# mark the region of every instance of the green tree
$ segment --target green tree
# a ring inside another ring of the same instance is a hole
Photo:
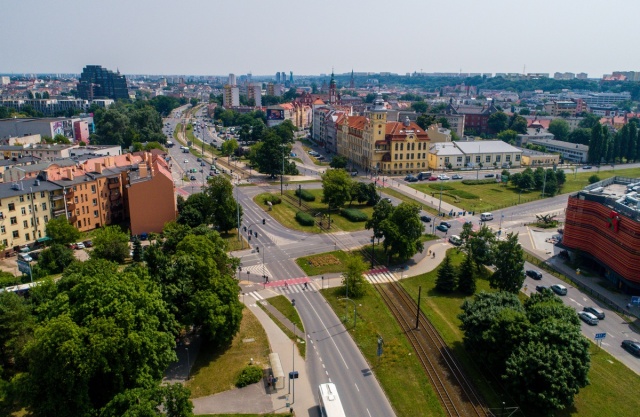
[[[370,219],[366,221],[365,226],[366,230],[373,230],[373,234],[375,238],[379,240],[384,236],[381,224],[385,220],[391,217],[391,215],[393,212],[394,208],[392,204],[385,200],[381,200],[374,206],[372,215]]]
[[[449,255],[447,254],[444,260],[440,266],[437,272],[436,285],[435,284],[436,289],[442,292],[449,293],[453,292],[456,288],[457,284],[457,276],[456,271],[451,262]]]
[[[509,118],[509,122],[508,129],[516,132],[522,134],[526,134],[528,126],[527,120],[522,116],[515,112],[512,117]]]
[[[591,137],[589,143],[588,162],[596,164],[600,164],[603,158],[606,154],[606,147],[604,143],[602,128],[598,122],[591,130]]]
[[[594,174],[588,178],[588,180],[589,184],[593,184],[602,180],[600,178],[598,175]]]
[[[347,202],[351,200],[352,184],[352,179],[346,171],[342,169],[328,169],[322,176],[323,197],[322,202],[327,204],[330,211],[331,210],[338,209],[344,206]]]
[[[427,130],[429,126],[435,123],[436,123],[436,119],[434,115],[422,114],[421,114],[417,117],[416,121],[416,125],[417,123],[423,130]]]
[[[221,152],[223,155],[228,157],[234,154],[234,153],[238,148],[239,147],[238,143],[235,139],[231,139],[226,141],[222,144],[220,148]]]
[[[135,237],[133,243],[133,255],[132,257],[134,262],[142,262],[143,258],[143,250],[140,239],[137,237]]]
[[[513,233],[508,233],[505,240],[501,240],[497,242],[495,251],[496,255],[494,260],[495,270],[489,280],[491,288],[496,288],[500,290],[517,294],[520,290],[524,281],[524,265],[523,252],[522,248],[518,242],[518,235]]]
[[[588,145],[591,138],[591,128],[577,128],[570,133],[568,138],[569,142],[584,145]]]
[[[545,172],[545,180],[543,186],[544,194],[552,196],[558,192],[559,188],[557,180],[556,173],[553,169],[547,169]]]
[[[496,237],[492,230],[484,224],[480,229],[472,234],[473,238],[469,239],[467,244],[469,253],[476,265],[477,270],[480,271],[484,268],[484,265],[491,265],[494,261],[494,245]]]
[[[177,384],[157,385],[152,388],[136,388],[127,390],[115,396],[100,412],[99,417],[160,417],[164,416],[171,417],[193,417],[193,405],[190,400],[190,390],[179,383]]]
[[[637,155],[636,151],[638,147],[638,131],[636,123],[632,122],[628,122],[629,130],[629,140],[627,145],[627,149],[625,155],[627,162],[636,161]]]
[[[345,156],[341,155],[334,155],[330,163],[330,167],[336,169],[346,169],[348,163],[348,159]]]
[[[535,185],[534,184],[535,189],[542,190],[542,188],[545,183],[545,169],[541,167],[537,167],[533,174]]]
[[[466,254],[464,262],[460,266],[458,270],[457,279],[457,290],[462,293],[466,295],[471,295],[475,293],[476,289],[476,281],[474,273],[474,269],[473,260],[470,254]]]
[[[53,143],[60,144],[70,144],[71,142],[67,137],[61,134],[56,134],[53,139]]]
[[[75,257],[72,249],[60,243],[55,243],[42,251],[38,260],[38,266],[48,274],[57,274],[63,272],[65,268],[69,266],[75,259]]]
[[[207,213],[211,212],[211,217],[210,221],[222,232],[227,232],[237,227],[238,221],[242,222],[243,209],[233,197],[233,187],[231,183],[226,177],[220,176],[216,176],[209,181],[204,191],[209,200],[209,209]],[[203,208],[207,206],[203,205]]]
[[[426,112],[428,108],[428,104],[426,102],[422,101],[417,101],[410,104],[413,110],[417,113],[424,113]]]
[[[564,141],[568,141],[570,131],[570,127],[567,121],[561,118],[556,118],[550,122],[549,126],[548,131],[554,135],[556,140]]]
[[[345,293],[348,298],[361,298],[366,292],[368,283],[363,274],[368,270],[367,266],[361,257],[357,256],[350,256],[345,263],[345,271],[343,274],[343,284],[345,287]]]
[[[16,372],[24,371],[24,364],[20,357],[20,353],[26,344],[31,340],[36,322],[32,310],[32,303],[25,298],[10,291],[5,291],[0,294],[0,367],[3,379],[9,380]]]
[[[498,139],[499,139],[507,143],[515,144],[515,140],[516,140],[518,133],[518,132],[509,129],[501,132],[497,135]]]
[[[47,236],[51,238],[52,242],[64,245],[77,241],[80,237],[80,233],[63,215],[50,220],[46,225],[45,231]]]
[[[125,259],[129,256],[129,237],[126,233],[122,232],[118,226],[106,226],[95,231],[93,242],[94,247],[90,254],[91,258],[102,259],[119,263],[123,263]]]
[[[423,227],[419,217],[420,213],[420,208],[415,203],[403,203],[394,208],[389,218],[381,222],[380,228],[384,237],[383,246],[386,254],[392,257],[397,257],[401,260],[405,260],[422,251],[424,247],[421,238]]]
[[[580,128],[584,128],[591,129],[597,125],[599,125],[600,117],[592,113],[585,113],[582,119],[579,123],[578,127]]]
[[[492,133],[497,134],[507,129],[508,125],[508,117],[503,111],[499,111],[490,115],[488,120],[487,125]]]
[[[272,130],[268,129],[261,141],[252,146],[249,156],[251,163],[257,167],[258,171],[271,176],[273,178],[282,173],[283,163],[285,168],[284,173],[289,173],[293,174],[297,173],[295,165],[289,162],[288,157],[291,151],[291,144],[285,141]]]

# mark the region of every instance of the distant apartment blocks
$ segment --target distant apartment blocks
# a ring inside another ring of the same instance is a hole
[[[120,99],[128,99],[129,95],[127,85],[126,78],[118,72],[114,73],[98,65],[87,65],[82,71],[77,87],[80,98],[87,100],[92,100],[96,98],[106,98],[115,100]]]

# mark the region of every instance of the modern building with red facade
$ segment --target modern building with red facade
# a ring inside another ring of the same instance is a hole
[[[614,177],[588,186],[583,190],[569,197],[563,239],[563,244],[570,249],[579,250],[584,254],[589,256],[603,269],[605,277],[623,291],[631,293],[640,293],[640,179]]]

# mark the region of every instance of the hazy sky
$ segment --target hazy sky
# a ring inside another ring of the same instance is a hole
[[[97,64],[127,74],[198,74],[209,75],[238,74],[271,75],[278,71],[293,71],[295,75],[337,72],[414,72],[522,72],[526,65],[526,72],[587,72],[592,78],[617,70],[640,70],[640,57],[634,45],[637,38],[640,2],[632,0],[597,1],[593,0],[440,0],[341,0],[310,1],[306,0],[190,0],[186,1],[150,0],[4,0],[0,9],[0,73],[79,73],[85,64]]]

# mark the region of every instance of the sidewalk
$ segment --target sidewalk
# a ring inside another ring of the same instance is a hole
[[[378,177],[373,179],[373,182],[378,186],[394,189],[405,195],[422,203],[426,206],[430,206],[437,211],[440,207],[440,212],[447,214],[451,212],[457,213],[461,213],[465,211],[444,201],[440,202],[439,191],[433,191],[431,195],[421,192],[406,185],[401,180],[384,177]]]
[[[287,378],[284,390],[272,390],[264,381],[239,390],[232,390],[210,396],[193,399],[194,414],[215,414],[232,413],[249,414],[282,413],[288,412],[287,402],[293,401],[293,395],[288,394],[289,382]],[[295,402],[289,406],[295,410],[297,416],[313,416],[317,407],[314,394],[308,379],[305,360],[301,357],[293,342],[271,319],[259,306],[246,306],[260,321],[268,337],[271,353],[278,353],[286,378],[291,370],[297,371],[300,375],[295,381]],[[275,309],[267,303],[267,309],[293,332],[293,327],[290,322]],[[303,339],[307,339],[297,327],[296,334]]]

